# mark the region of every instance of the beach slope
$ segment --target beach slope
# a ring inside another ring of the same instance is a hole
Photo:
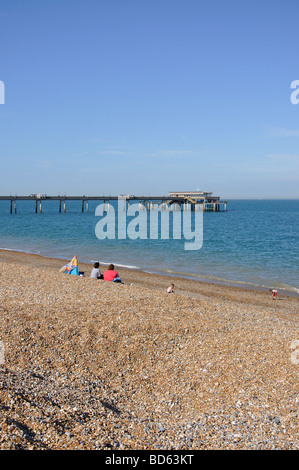
[[[299,339],[298,327],[299,311],[299,297],[281,295],[275,300],[266,292],[236,288],[117,269],[125,284],[117,284],[89,278],[92,266],[80,265],[85,277],[67,275],[58,271],[64,263],[60,260],[0,250],[1,273],[0,302],[0,449],[117,449],[279,449],[294,450],[299,448],[298,403]],[[170,282],[175,283],[175,294],[167,294],[166,289]]]

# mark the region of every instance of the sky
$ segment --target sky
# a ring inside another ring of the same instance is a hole
[[[223,199],[238,198],[299,198],[299,105],[290,84],[299,79],[298,52],[299,29],[298,24],[299,0],[25,0],[0,0],[0,81],[3,97],[0,92],[0,195],[27,195],[33,193],[45,193],[49,195],[110,195],[127,194],[161,196],[171,191],[203,190],[212,192]]]

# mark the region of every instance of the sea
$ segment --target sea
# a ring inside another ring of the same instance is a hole
[[[113,262],[121,274],[121,268],[130,268],[144,272],[160,274],[170,278],[179,277],[227,285],[235,285],[247,288],[276,289],[299,296],[299,200],[256,200],[228,200],[226,212],[206,212],[202,214],[202,245],[200,249],[186,251],[184,233],[179,240],[174,237],[172,231],[172,214],[169,215],[170,234],[167,240],[158,235],[156,239],[149,237],[138,238],[138,225],[135,239],[118,237],[118,230],[113,239],[107,231],[107,237],[100,239],[97,235],[98,223],[108,216],[108,208],[100,201],[89,201],[89,210],[82,212],[82,201],[66,201],[66,212],[59,212],[59,201],[42,200],[42,212],[35,213],[35,201],[17,201],[17,213],[10,213],[10,201],[0,201],[0,248],[67,260],[77,256],[80,270],[80,262],[89,263],[91,267],[98,260],[103,268]],[[117,202],[110,204],[110,209],[115,215],[115,224],[118,219],[118,207]],[[127,224],[134,220],[134,216],[126,210],[126,220]],[[194,228],[196,223],[195,218],[192,223]],[[193,212],[190,220],[196,216]]]

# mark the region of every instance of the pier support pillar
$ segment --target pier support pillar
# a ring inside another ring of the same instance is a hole
[[[39,205],[40,209],[39,212],[42,213],[42,203],[40,199]]]
[[[16,215],[17,211],[16,200],[15,202],[14,200],[14,212]]]
[[[63,201],[64,213],[66,213],[66,205],[65,200]]]
[[[87,201],[82,200],[82,214],[84,211],[84,202],[85,204],[87,214],[89,211],[88,205],[88,201],[86,200]]]
[[[61,213],[61,199],[59,202],[59,213]]]

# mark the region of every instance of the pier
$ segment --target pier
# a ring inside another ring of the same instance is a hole
[[[89,201],[101,201],[108,204],[111,201],[116,201],[120,199],[125,199],[130,205],[130,202],[138,202],[150,210],[154,209],[156,205],[161,205],[164,210],[203,210],[203,212],[226,212],[227,208],[227,201],[221,201],[219,197],[210,192],[196,191],[188,191],[184,192],[169,192],[168,196],[138,196],[133,194],[109,196],[105,195],[99,196],[68,196],[64,195],[50,196],[46,194],[31,194],[27,196],[0,196],[0,201],[5,200],[10,202],[10,214],[17,214],[17,201],[33,201],[35,213],[42,213],[42,201],[58,201],[58,211],[66,214],[66,201],[81,201],[81,212],[89,212]]]

